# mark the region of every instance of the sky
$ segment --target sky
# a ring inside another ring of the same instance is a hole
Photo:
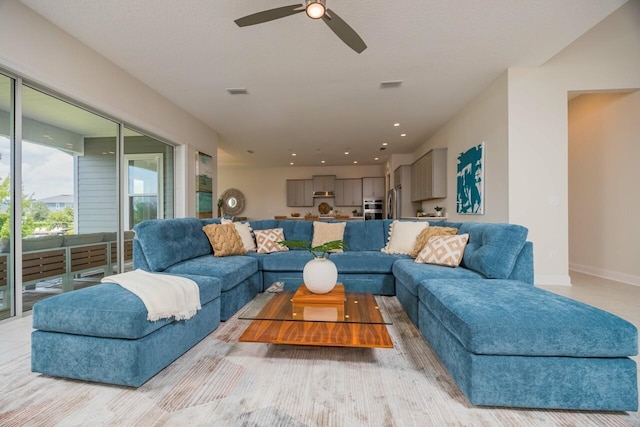
[[[74,184],[73,156],[56,149],[23,141],[22,166],[23,190],[26,195],[31,195],[35,200],[63,194],[73,194]],[[10,144],[7,138],[0,136],[0,177],[3,179],[10,175]]]

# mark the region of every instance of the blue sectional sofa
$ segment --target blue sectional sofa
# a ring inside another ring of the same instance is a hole
[[[389,234],[391,220],[347,221],[344,238],[348,248],[342,253],[329,254],[347,291],[363,291],[383,295],[396,295],[410,318],[431,345],[471,403],[479,405],[610,410],[637,410],[637,367],[629,357],[638,354],[637,331],[634,326],[616,316],[575,301],[533,287],[533,249],[525,227],[509,224],[435,222],[431,225],[454,227],[470,236],[461,264],[458,268],[416,263],[408,256],[381,253]],[[303,249],[267,254],[250,253],[242,256],[215,257],[202,226],[220,221],[183,218],[142,222],[137,226],[133,244],[135,268],[193,278],[200,287],[203,310],[189,321],[148,323],[144,317],[144,308],[123,296],[117,285],[102,285],[41,301],[34,306],[32,370],[53,375],[138,386],[185,351],[275,281],[283,281],[290,290],[302,283],[302,269],[312,256]],[[259,220],[249,222],[254,231],[282,227],[286,239],[312,241],[314,222],[294,220]],[[120,374],[116,375],[98,365],[107,361],[101,359],[76,367],[64,361],[70,347],[83,359],[89,359],[102,342],[107,343],[110,354],[122,353]],[[167,344],[165,334],[173,334],[176,327],[185,335],[178,345]],[[123,303],[117,309],[104,301],[117,296]],[[129,313],[126,321],[116,312],[122,309]]]

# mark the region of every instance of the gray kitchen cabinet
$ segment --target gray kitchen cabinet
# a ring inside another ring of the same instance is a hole
[[[292,180],[287,180],[287,206],[292,207],[311,207],[314,205],[313,194],[313,180],[307,179],[294,179]]]
[[[362,198],[374,198],[385,199],[385,177],[363,177],[362,180]]]
[[[335,206],[362,206],[363,199],[362,192],[362,186],[363,180],[358,178],[356,179],[335,179],[335,200],[334,202]]]
[[[447,148],[439,148],[430,151],[411,165],[411,200],[415,202],[419,201],[446,197],[447,157]]]
[[[313,177],[313,192],[334,192],[335,186],[335,182],[336,178],[335,175],[317,175]]]

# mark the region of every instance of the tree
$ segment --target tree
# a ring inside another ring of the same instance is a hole
[[[30,212],[32,215],[34,221],[46,221],[50,215],[50,211],[48,207],[44,202],[38,201],[32,201],[30,208]]]
[[[0,237],[9,237],[11,233],[10,221],[11,191],[11,186],[10,177],[6,177],[0,181],[0,201],[5,209],[0,214]],[[34,220],[34,216],[31,210],[34,202],[32,195],[26,195],[22,191],[22,237],[30,235],[35,228]]]

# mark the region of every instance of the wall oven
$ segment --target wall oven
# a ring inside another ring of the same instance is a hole
[[[383,219],[383,200],[376,198],[364,198],[363,201],[363,212],[365,220],[379,219]]]

